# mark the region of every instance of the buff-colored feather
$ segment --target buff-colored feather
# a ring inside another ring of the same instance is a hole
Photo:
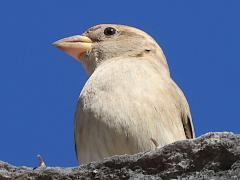
[[[154,149],[176,141],[190,138],[194,138],[194,130],[188,104],[182,92],[171,78],[165,57],[159,45],[146,33],[138,29],[120,25],[105,24],[92,27],[82,35],[92,39],[91,49],[81,56],[80,60],[89,76],[89,78],[82,90],[79,99],[75,116],[75,135],[76,151],[79,163],[86,163],[101,160],[106,157],[123,154],[131,154]],[[106,35],[104,30],[109,27],[113,28],[117,31],[112,35]]]

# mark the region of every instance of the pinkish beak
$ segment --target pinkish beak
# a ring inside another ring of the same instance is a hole
[[[86,36],[76,35],[74,36],[73,36],[61,39],[53,43],[53,45],[65,52],[71,56],[78,60],[80,60],[83,55],[87,52],[91,50],[92,44],[92,40]]]

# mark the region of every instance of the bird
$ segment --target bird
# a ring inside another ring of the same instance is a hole
[[[169,67],[165,56],[161,48],[155,40],[147,33],[137,28],[125,25],[113,24],[100,24],[87,29],[84,33],[61,39],[53,44],[58,48],[74,58],[82,64],[88,77],[78,99],[75,115],[74,130],[75,146],[76,154],[79,164],[84,164],[96,161],[100,161],[104,159],[115,155],[134,154],[159,148],[176,141],[195,138],[195,132],[189,106],[187,101],[182,91],[171,77]]]

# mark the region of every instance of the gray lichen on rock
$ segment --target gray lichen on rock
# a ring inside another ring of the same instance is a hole
[[[0,180],[19,179],[57,180],[64,179],[70,180],[73,179],[162,179],[166,180],[171,179],[240,179],[240,136],[232,133],[224,132],[222,133],[209,133],[193,140],[187,140],[179,141],[156,150],[132,155],[124,155],[108,158],[101,162],[95,162],[77,167],[71,168],[49,167],[45,169],[34,170],[29,167],[16,167],[7,163],[0,161]]]

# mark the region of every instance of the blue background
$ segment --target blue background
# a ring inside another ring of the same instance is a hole
[[[107,23],[115,23],[131,25],[142,29],[150,34],[159,42],[167,57],[173,78],[183,90],[188,99],[191,109],[197,135],[212,131],[228,131],[239,132],[240,73],[239,69],[240,63],[240,10],[240,1],[214,0],[195,1],[189,0],[180,1],[176,0],[166,1],[132,1],[128,0],[114,1],[79,1],[75,0],[69,1],[52,0],[34,1],[30,0],[14,1],[10,0],[0,2],[0,105],[0,159],[16,165],[37,166],[36,154],[42,154],[48,166],[77,166],[74,149],[73,126],[75,108],[79,94],[87,78],[81,64],[51,45],[55,40],[72,35],[80,34],[88,28],[96,24]]]

